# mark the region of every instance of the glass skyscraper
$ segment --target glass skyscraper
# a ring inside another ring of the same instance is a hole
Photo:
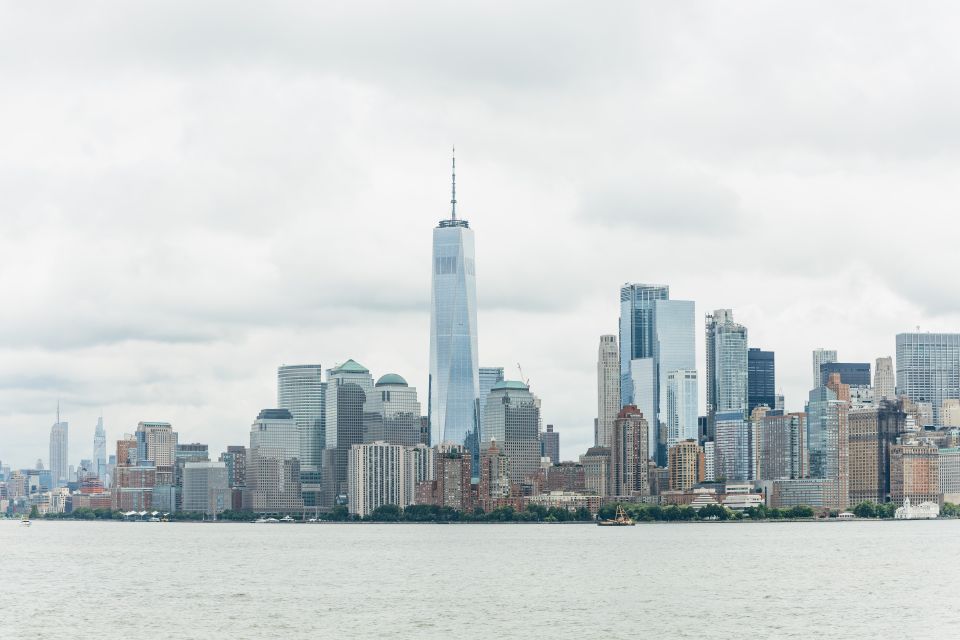
[[[960,398],[960,334],[952,333],[902,333],[896,335],[896,377],[897,393],[907,395],[913,402],[926,402],[932,405],[934,423],[940,424],[943,400]]]
[[[775,361],[775,355],[773,351],[767,351],[756,348],[749,348],[748,353],[748,406],[747,415],[750,415],[755,407],[765,405],[774,411],[776,408]]]
[[[322,452],[325,446],[325,401],[326,383],[322,382],[322,368],[320,364],[306,364],[304,365],[283,365],[278,368],[278,407],[289,411],[295,420],[300,440],[300,454],[301,470],[317,471],[321,464]]]
[[[621,288],[620,341],[620,401],[622,406],[633,404],[643,413],[649,424],[649,452],[652,457],[662,457],[658,448],[659,425],[666,420],[667,400],[667,377],[672,371],[695,370],[695,352],[694,305],[692,301],[669,300],[669,287],[662,285],[638,284],[627,283]]]
[[[372,399],[374,392],[374,382],[369,370],[351,359],[327,371],[325,446],[322,465],[323,479],[323,495],[321,500],[325,506],[332,506],[336,501],[347,498],[347,471],[348,453],[352,445],[364,443],[365,427],[369,420],[367,415],[372,409]]]
[[[479,381],[474,235],[466,220],[456,218],[455,177],[450,219],[440,221],[433,234],[429,391],[429,416],[434,443],[468,444],[476,454],[480,438],[479,407],[480,386]]]
[[[707,410],[709,415],[722,413],[739,412],[746,419],[748,404],[748,339],[746,327],[734,322],[731,309],[719,309],[707,315],[705,323],[707,371],[706,383],[707,397]]]

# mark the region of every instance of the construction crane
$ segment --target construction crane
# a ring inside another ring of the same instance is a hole
[[[524,376],[520,363],[517,363],[517,365],[519,372],[521,380],[525,385],[525,386],[529,387],[529,379]]]

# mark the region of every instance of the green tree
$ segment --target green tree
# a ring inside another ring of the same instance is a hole
[[[30,510],[29,514],[29,518],[34,519],[38,518],[39,517],[39,513],[37,505],[33,505]]]
[[[398,505],[391,504],[387,504],[376,507],[371,515],[371,519],[378,522],[397,522],[401,519],[402,511]]]

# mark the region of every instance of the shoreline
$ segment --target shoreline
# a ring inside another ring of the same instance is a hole
[[[88,523],[145,524],[242,525],[256,524],[287,525],[416,525],[461,525],[465,526],[506,525],[526,526],[539,525],[549,526],[568,525],[597,525],[597,521],[568,521],[564,522],[476,521],[421,522],[411,521],[367,521],[277,522],[263,523],[251,521],[221,520],[179,520],[164,522],[154,522],[135,520],[51,518],[37,518],[31,520],[31,524],[42,523],[79,522]],[[938,518],[899,519],[891,518],[843,518],[775,519],[745,519],[706,521],[697,520],[693,521],[637,521],[634,526],[655,525],[714,525],[751,524],[822,523],[873,522],[943,522],[960,520],[954,517]],[[0,522],[13,522],[19,524],[20,520],[16,518],[0,518]]]

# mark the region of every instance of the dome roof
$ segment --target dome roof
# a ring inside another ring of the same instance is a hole
[[[496,383],[491,390],[529,390],[529,386],[521,381],[504,380]]]
[[[407,382],[404,378],[397,374],[389,373],[380,377],[377,381],[375,386],[391,385],[408,386]]]
[[[334,372],[363,373],[368,373],[367,369],[352,359],[350,359],[333,369]]]

